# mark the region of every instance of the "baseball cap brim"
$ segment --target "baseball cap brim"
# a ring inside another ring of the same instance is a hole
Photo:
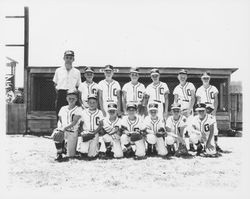
[[[210,78],[210,76],[208,75],[202,75],[201,78]]]
[[[111,107],[113,108],[108,108],[108,111],[113,110],[117,110],[117,108]]]
[[[149,112],[150,111],[154,110],[152,111],[158,111],[158,109],[154,107],[153,108],[149,108]]]
[[[159,73],[155,72],[153,72],[149,75],[159,75]]]
[[[204,110],[205,112],[206,108],[202,107],[200,107],[195,109],[197,111]]]

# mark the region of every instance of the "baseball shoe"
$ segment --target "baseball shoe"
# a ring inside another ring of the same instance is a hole
[[[203,147],[200,143],[197,147],[197,151],[196,156],[201,156],[202,153],[203,155]]]
[[[114,153],[113,153],[111,148],[108,148],[106,152],[106,156],[108,159],[112,159],[114,157]]]
[[[135,154],[132,148],[128,148],[124,153],[124,157],[129,158],[133,157]]]
[[[194,152],[196,151],[193,145],[193,144],[188,145],[190,146],[189,151]]]
[[[167,145],[167,148],[168,154],[166,155],[173,156],[175,155],[175,152],[174,145]]]
[[[134,156],[134,160],[143,160],[148,158],[145,156]]]
[[[220,153],[221,153],[225,152],[219,147],[220,146],[216,144],[216,151]]]
[[[63,161],[63,157],[62,154],[57,154],[57,158],[56,156],[55,161],[62,162]]]
[[[108,159],[108,158],[105,152],[99,152],[98,157],[100,159]]]
[[[87,160],[90,161],[96,160],[98,157],[99,156],[95,156],[93,157],[88,157]]]

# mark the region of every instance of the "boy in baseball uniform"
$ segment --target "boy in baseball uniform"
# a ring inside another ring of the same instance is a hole
[[[121,158],[123,157],[123,153],[121,145],[120,136],[120,131],[119,131],[121,124],[121,120],[122,119],[118,118],[117,111],[117,104],[113,103],[109,103],[111,104],[108,104],[108,117],[105,117],[103,122],[104,124],[103,128],[106,133],[105,135],[101,136],[100,135],[99,141],[100,143],[99,158],[103,159],[112,158],[112,157],[117,158]]]
[[[98,95],[99,88],[98,84],[93,81],[94,75],[94,70],[90,67],[86,67],[84,70],[84,77],[87,79],[84,82],[79,85],[78,90],[80,91],[82,103],[83,108],[88,108],[88,96],[92,94]]]
[[[165,126],[164,121],[161,117],[160,119],[157,114],[158,110],[158,103],[150,103],[149,106],[149,115],[145,117],[144,122],[143,120],[143,125],[142,129],[146,132],[147,152],[147,156],[155,156],[155,151],[158,155],[163,157],[163,156],[167,155],[167,150],[165,146],[164,140],[165,132]]]
[[[83,127],[82,128],[83,130],[80,137],[78,137],[78,144],[77,148],[78,152],[80,152],[82,158],[86,158],[87,156],[89,160],[91,160],[97,158],[98,153],[99,149],[99,132],[98,130],[103,121],[103,115],[101,111],[97,108],[97,96],[93,94],[92,94],[88,96],[88,104],[89,108],[83,110],[81,115],[81,119],[83,123]],[[82,135],[86,134],[93,134],[93,138],[91,140],[85,141],[83,140]]]
[[[185,120],[187,120],[185,116],[181,114],[181,105],[179,104],[173,103],[171,106],[171,111],[172,115],[168,117],[168,118],[166,121],[166,126],[167,136],[165,139],[165,141],[169,155],[175,155],[176,150],[179,148],[180,144],[185,146],[186,145],[183,135],[184,137],[184,131],[187,125],[186,123],[187,121]]]
[[[127,111],[128,115],[124,116],[121,121],[121,129],[123,134],[121,136],[121,144],[124,152],[124,156],[127,157],[131,157],[134,155],[133,150],[131,145],[135,145],[135,155],[134,159],[141,160],[139,159],[144,159],[146,154],[145,149],[145,143],[143,138],[140,133],[141,128],[142,124],[142,120],[141,117],[136,114],[137,110],[137,106],[136,105],[132,103],[128,103],[127,106]],[[135,140],[134,137],[138,137]]]
[[[112,79],[114,74],[114,69],[112,65],[106,65],[104,69],[104,71],[105,79],[100,81],[98,85],[99,85],[99,91],[100,89],[99,95],[100,93],[99,98],[100,108],[103,113],[104,116],[106,117],[108,109],[108,104],[112,102],[117,103],[118,105],[118,113],[120,113],[120,103],[118,103],[120,100],[120,96],[119,94],[121,89],[120,85],[117,81]]]
[[[202,103],[200,103],[195,106],[195,111],[197,111],[198,115],[194,116],[191,122],[190,131],[190,141],[197,146],[197,154],[195,155],[199,155],[203,154],[203,152],[207,155],[216,155],[216,150],[214,140],[214,126],[216,122],[215,118],[212,114],[207,114],[206,109],[206,104]]]
[[[131,68],[130,71],[130,75],[131,81],[125,84],[122,89],[123,95],[123,106],[125,110],[127,106],[127,103],[133,103],[137,105],[138,109],[139,110],[142,105],[142,102],[145,91],[145,87],[142,83],[138,82],[139,76],[139,69],[137,68]],[[141,116],[143,113],[143,111],[142,111],[138,111]]]
[[[160,73],[158,69],[152,69],[150,72],[151,78],[153,82],[147,86],[146,91],[146,98],[148,98],[148,104],[154,102],[158,103],[158,116],[166,119],[167,118],[168,110],[168,99],[169,89],[166,83],[160,81]]]
[[[218,106],[218,96],[219,92],[217,88],[215,86],[211,85],[210,84],[210,80],[211,78],[210,73],[206,72],[204,73],[203,73],[201,78],[203,85],[197,89],[196,95],[197,99],[197,103],[202,103],[206,104],[207,109],[209,113],[210,114],[216,117],[216,114]],[[218,145],[218,131],[217,124],[216,122],[214,136],[217,152],[223,152],[223,151]]]
[[[187,71],[183,69],[179,71],[178,75],[178,79],[180,83],[175,87],[173,93],[174,97],[174,101],[175,103],[179,103],[181,105],[181,109],[182,113],[183,114],[187,117],[189,117],[193,112],[193,108],[195,101],[195,92],[196,90],[193,84],[193,83],[187,81]]]
[[[67,93],[66,99],[68,103],[68,105],[61,107],[61,108],[58,114],[59,119],[58,122],[57,129],[53,132],[52,137],[57,136],[55,135],[61,133],[63,138],[64,138],[61,142],[59,141],[55,141],[55,145],[57,150],[57,157],[55,160],[59,161],[63,161],[63,156],[62,156],[64,148],[65,140],[64,142],[65,139],[67,144],[66,146],[67,152],[66,156],[69,157],[74,157],[76,152],[77,141],[78,135],[78,129],[82,111],[79,100],[79,94],[77,91],[73,90],[69,90]]]

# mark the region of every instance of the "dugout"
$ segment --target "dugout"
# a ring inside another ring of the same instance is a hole
[[[28,88],[27,91],[27,129],[30,131],[35,133],[50,132],[56,127],[55,100],[56,95],[52,80],[57,67],[29,67],[29,73],[27,81]],[[231,128],[231,117],[230,88],[229,90],[231,74],[237,70],[237,68],[188,68],[188,80],[194,84],[197,89],[202,83],[200,77],[203,72],[208,71],[211,73],[211,84],[217,87],[219,91],[219,102],[217,118],[218,122],[218,126],[220,130],[227,130]],[[177,74],[181,67],[158,67],[161,75],[161,81],[166,82],[168,85],[171,93],[172,93],[174,88],[178,83]],[[114,79],[118,81],[122,87],[126,82],[130,81],[129,72],[130,67],[116,67]],[[151,81],[149,72],[151,68],[149,67],[140,67],[140,82],[143,82],[147,86]],[[93,67],[95,71],[95,76],[94,81],[98,82],[104,78],[102,67]],[[174,97],[170,93],[169,98],[169,105],[171,105]],[[78,69],[83,73],[83,66],[78,67]],[[82,73],[82,81],[84,81],[84,77]]]

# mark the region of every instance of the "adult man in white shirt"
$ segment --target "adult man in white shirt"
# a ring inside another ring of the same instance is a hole
[[[74,51],[68,50],[64,52],[64,58],[63,58],[65,62],[64,66],[61,67],[56,69],[53,80],[55,86],[56,94],[56,109],[57,121],[58,119],[58,114],[61,107],[67,105],[66,97],[67,93],[67,90],[72,90],[77,89],[81,82],[81,78],[80,71],[74,67],[73,68],[74,56]]]

